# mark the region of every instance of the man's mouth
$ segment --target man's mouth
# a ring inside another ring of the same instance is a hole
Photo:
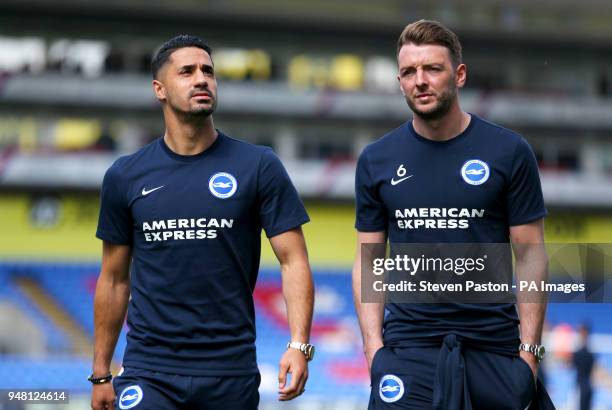
[[[197,92],[192,95],[192,98],[211,98],[211,95],[209,93],[205,92]]]

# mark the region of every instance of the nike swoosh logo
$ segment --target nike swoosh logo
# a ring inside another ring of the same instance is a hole
[[[164,187],[165,186],[161,186],[148,190],[145,189],[147,188],[143,188],[142,193],[143,196],[145,196],[155,191]]]
[[[398,184],[407,179],[411,178],[414,175],[412,175],[396,180],[392,178],[391,183],[392,186],[394,186]]]

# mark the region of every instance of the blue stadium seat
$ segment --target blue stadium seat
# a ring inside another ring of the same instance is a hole
[[[318,347],[315,360],[310,364],[310,376],[307,390],[310,397],[353,397],[365,401],[369,393],[369,380],[362,353],[361,340],[352,301],[352,290],[349,270],[318,270],[314,271],[317,296],[315,314],[312,331],[312,343]],[[58,351],[70,341],[32,304],[14,286],[10,286],[10,271],[37,279],[41,285],[89,335],[93,335],[93,292],[100,265],[89,263],[20,263],[0,263],[0,298],[8,298],[36,321],[48,337],[49,349]],[[89,386],[82,376],[90,371],[90,359],[51,355],[47,360],[21,357],[4,357],[0,362],[0,388],[17,387],[21,388],[54,387],[88,391]],[[279,360],[289,339],[289,332],[283,310],[280,272],[276,269],[261,269],[255,294],[258,360],[262,368],[277,370]],[[567,323],[574,327],[588,318],[595,333],[612,334],[609,304],[550,304],[547,317],[550,324]],[[567,402],[574,387],[574,373],[565,367],[549,373],[548,381],[551,394],[560,403]],[[595,399],[598,405],[612,407],[612,393],[598,390]],[[120,363],[125,343],[125,328],[119,339],[115,359]],[[599,363],[612,372],[612,354],[598,356]],[[276,397],[276,389],[261,392],[263,400]],[[49,387],[49,379],[55,382]]]

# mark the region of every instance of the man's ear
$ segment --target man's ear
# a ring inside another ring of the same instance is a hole
[[[162,82],[156,79],[155,78],[152,82],[152,86],[156,97],[160,102],[164,102],[166,99],[166,92],[165,87]]]
[[[465,84],[467,79],[467,66],[463,63],[458,65],[455,71],[455,79],[456,85],[458,88],[462,88]]]

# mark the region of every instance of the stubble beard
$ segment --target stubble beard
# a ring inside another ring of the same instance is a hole
[[[216,109],[217,105],[217,101],[216,97],[212,97],[214,98],[211,98],[211,105],[206,107],[199,106],[192,108],[188,114],[192,117],[197,118],[202,118],[207,117],[213,114]]]
[[[447,88],[437,96],[437,102],[434,107],[426,111],[420,110],[415,103],[409,96],[405,96],[405,100],[414,114],[426,121],[438,120],[443,117],[448,113],[457,94],[457,88],[452,80],[450,81]]]
[[[207,106],[203,106],[198,104],[197,106],[191,106],[186,110],[174,103],[170,100],[168,100],[169,105],[173,111],[179,115],[184,118],[193,120],[202,119],[208,117],[214,113],[217,107],[217,101],[216,96],[211,97],[211,104]]]

